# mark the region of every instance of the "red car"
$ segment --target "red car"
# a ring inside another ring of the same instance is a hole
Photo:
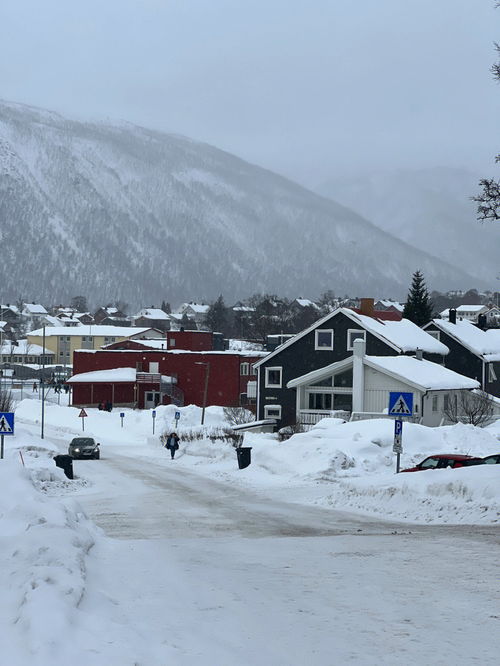
[[[401,472],[412,472],[431,469],[456,468],[480,464],[482,463],[482,458],[457,454],[439,454],[428,457],[414,467],[401,470]]]

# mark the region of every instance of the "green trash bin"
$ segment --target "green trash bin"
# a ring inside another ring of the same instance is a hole
[[[251,464],[251,453],[252,447],[239,447],[236,449],[237,455],[238,465],[239,469],[243,469],[247,467]]]

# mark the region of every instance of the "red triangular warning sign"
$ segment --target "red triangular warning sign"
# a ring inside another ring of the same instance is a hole
[[[79,414],[79,417],[87,417],[87,415],[86,411],[82,408]]]

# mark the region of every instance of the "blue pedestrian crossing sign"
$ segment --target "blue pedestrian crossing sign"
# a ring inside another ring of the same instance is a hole
[[[0,435],[14,435],[14,412],[0,412]]]
[[[175,414],[175,420],[178,421],[180,419],[181,415],[182,414],[178,411],[176,411]]]
[[[413,416],[413,393],[405,392],[389,392],[389,403],[388,414],[394,416]]]

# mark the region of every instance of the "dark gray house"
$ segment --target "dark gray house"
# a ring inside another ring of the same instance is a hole
[[[457,319],[455,310],[450,310],[448,319],[434,319],[425,326],[424,330],[448,347],[450,352],[446,357],[444,363],[447,368],[468,377],[479,381],[482,389],[494,396],[500,397],[500,329],[495,328],[486,330],[481,329],[470,321]]]
[[[348,308],[338,308],[278,347],[255,365],[258,372],[257,387],[257,419],[276,418],[279,427],[296,423],[296,394],[294,388],[286,389],[287,383],[296,378],[347,358],[353,354],[354,339],[360,338],[364,340],[367,355],[375,356],[414,355],[419,348],[426,359],[443,364],[443,358],[449,351],[445,345],[408,320],[386,321],[355,312]],[[352,411],[352,371],[338,377],[339,385],[331,387],[327,392],[313,391],[308,396],[312,422],[336,410]]]

